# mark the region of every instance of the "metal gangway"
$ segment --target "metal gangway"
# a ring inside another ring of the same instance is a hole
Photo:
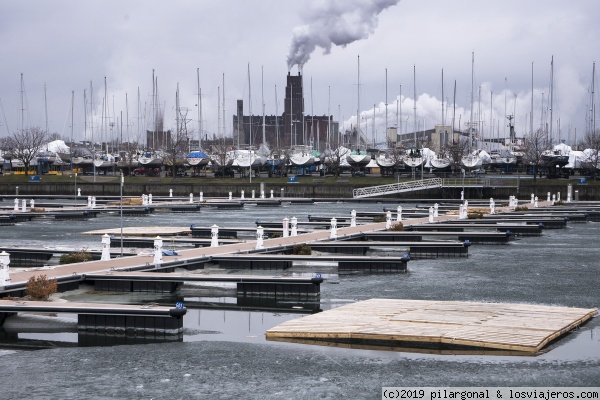
[[[359,198],[380,196],[404,192],[408,192],[442,187],[443,181],[441,178],[434,178],[430,179],[420,180],[391,184],[353,189],[353,198]]]

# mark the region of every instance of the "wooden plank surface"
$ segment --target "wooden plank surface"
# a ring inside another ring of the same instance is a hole
[[[389,299],[370,299],[282,323],[266,332],[267,339],[338,340],[368,340],[371,344],[379,342],[387,346],[392,342],[414,342],[416,347],[420,343],[437,343],[441,345],[464,346],[532,353],[538,352],[551,341],[575,328],[597,314],[597,309],[590,309],[524,304],[462,302]]]

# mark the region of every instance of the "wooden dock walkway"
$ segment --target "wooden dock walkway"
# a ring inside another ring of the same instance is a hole
[[[551,306],[522,304],[384,299],[371,299],[350,304],[316,314],[288,321],[266,331],[266,339],[291,341],[295,339],[347,343],[361,343],[374,345],[410,347],[473,348],[517,351],[536,354],[549,343],[584,323],[598,313],[596,309],[587,309]]]

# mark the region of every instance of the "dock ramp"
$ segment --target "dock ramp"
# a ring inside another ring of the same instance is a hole
[[[442,187],[442,178],[432,178],[430,179],[420,180],[384,185],[361,188],[353,189],[353,198],[360,198],[380,196],[405,192],[409,192]]]

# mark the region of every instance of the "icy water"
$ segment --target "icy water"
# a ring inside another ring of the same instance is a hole
[[[303,315],[290,312],[256,312],[198,308],[191,308],[185,317],[183,338],[178,342],[104,347],[77,347],[77,335],[68,316],[59,316],[62,322],[53,332],[18,333],[19,337],[52,344],[57,347],[38,351],[0,350],[0,358],[4,366],[0,375],[0,398],[14,399],[29,398],[126,398],[209,398],[296,399],[381,398],[381,386],[600,386],[600,318],[595,318],[581,328],[549,346],[545,353],[535,356],[436,354],[375,350],[350,349],[265,341],[264,331],[282,322]],[[417,299],[524,303],[597,308],[600,302],[600,249],[598,245],[600,223],[571,224],[565,229],[544,231],[543,237],[520,238],[505,246],[471,246],[469,258],[410,261],[407,274],[359,274],[337,275],[330,266],[293,267],[295,272],[326,273],[319,306],[324,309],[374,297]],[[294,216],[306,221],[306,215],[348,215],[352,209],[377,211],[397,204],[368,204],[333,203],[265,208],[249,206],[240,211],[203,211],[193,214],[156,214],[145,217],[124,217],[124,226],[164,225],[187,226],[192,223],[203,226],[253,226],[256,219],[272,221]],[[43,247],[64,243],[76,247],[99,247],[99,238],[79,235],[81,231],[119,227],[120,219],[116,216],[105,216],[79,223],[56,221],[32,221],[12,227],[0,227],[0,239],[4,244]],[[189,289],[184,300],[191,305],[201,300],[216,303],[236,302],[225,296],[208,299]],[[128,301],[171,301],[154,295],[126,295]],[[100,295],[98,301],[122,301],[120,296]]]

